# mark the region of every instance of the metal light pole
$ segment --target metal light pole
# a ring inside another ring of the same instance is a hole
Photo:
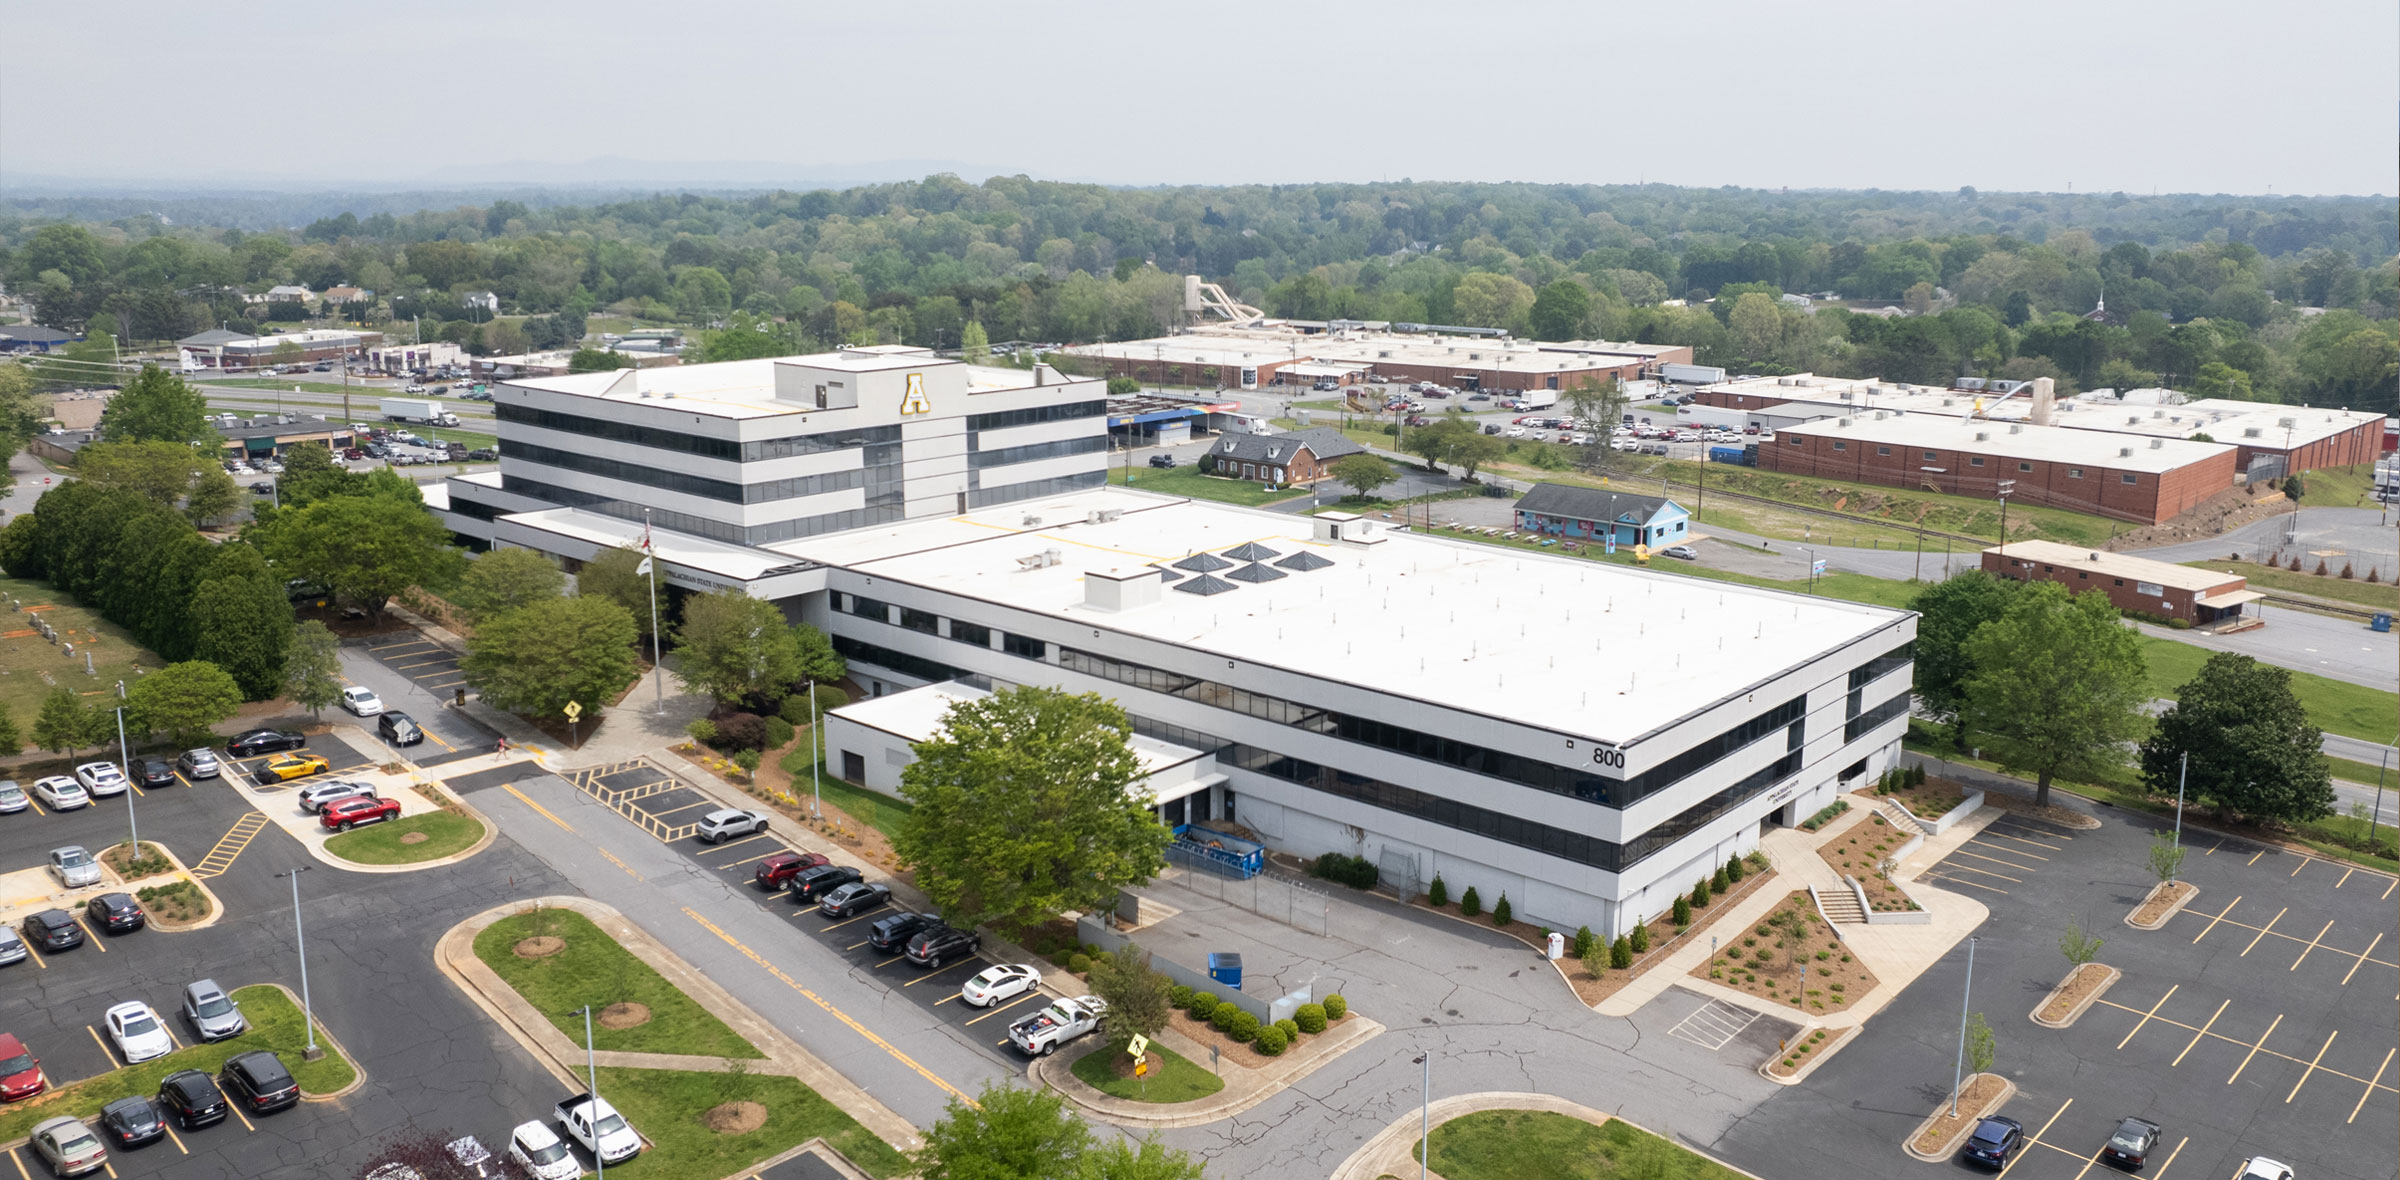
[[[1413,1059],[1412,1063],[1420,1064],[1423,1068],[1421,1126],[1420,1177],[1424,1180],[1429,1171],[1430,1149],[1429,1120],[1430,1090],[1430,1052]]]
[[[589,1096],[586,1111],[591,1133],[591,1148],[595,1163],[595,1177],[605,1177],[605,1162],[600,1147],[599,1117],[600,1096],[597,1084],[596,1068],[591,1021],[591,1009],[588,1004],[568,1014],[582,1014],[585,1026],[587,1054],[587,1084]]]
[[[1960,1093],[1963,1087],[1963,1069],[1966,1046],[1967,1025],[1971,1004],[1972,970],[1975,948],[1979,938],[1970,937],[1965,992],[1962,998],[1962,1016],[1957,1061],[1954,1071],[1954,1083],[1950,1117],[1957,1117]]]
[[[2005,547],[2008,541],[2007,526],[2008,499],[2012,495],[2016,481],[2010,479],[1998,481],[1996,491],[2000,503],[2001,513],[1999,543],[2000,552],[2005,558]]]
[[[812,816],[821,819],[821,781],[820,768],[823,746],[821,730],[821,716],[818,711],[814,679],[809,687],[811,727],[810,738],[812,745],[811,769],[812,773]]]
[[[2378,777],[2374,807],[2370,815],[2369,847],[2373,847],[2376,828],[2379,820],[2385,773],[2390,762],[2393,750],[2393,746],[2386,746],[2382,754],[2379,758]]]
[[[279,878],[291,880],[295,922],[296,953],[299,960],[306,1040],[303,1059],[313,1061],[322,1059],[323,1051],[315,1041],[313,1016],[306,970],[304,933],[298,888],[299,876],[309,870],[311,866],[300,866],[286,872],[275,874]]]
[[[2187,750],[2182,753],[2179,763],[2178,788],[2176,807],[2176,819],[2174,831],[2174,846],[2180,849],[2180,834],[2185,793],[2185,786],[2188,775],[2188,765],[2189,755]],[[2169,877],[2170,884],[2176,879],[2173,875]]]
[[[651,509],[645,507],[644,556],[643,567],[649,578],[649,600],[653,640],[653,671],[655,686],[656,711],[660,716],[664,714],[663,691],[664,672],[660,646],[661,640],[658,624],[656,576],[654,542],[650,527]]]
[[[134,798],[129,753],[124,725],[124,703],[127,695],[124,681],[118,680],[115,685],[121,703],[115,709],[120,741],[121,769],[125,777],[131,860],[138,860],[142,857],[138,836],[138,824],[135,817]]]

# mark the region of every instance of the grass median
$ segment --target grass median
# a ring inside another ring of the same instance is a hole
[[[332,837],[325,844],[327,852],[340,858],[362,864],[385,865],[417,863],[448,857],[473,846],[484,837],[485,826],[475,818],[445,809],[379,823]],[[422,835],[425,839],[410,841],[407,836]]]
[[[558,1030],[580,1045],[584,1036],[583,1016],[569,1014],[588,1004],[595,1009],[592,1033],[594,1047],[604,1050],[756,1059],[764,1055],[579,912],[548,908],[503,918],[478,933],[473,944],[477,957],[548,1018]],[[557,947],[534,943],[535,939],[557,939]]]
[[[92,1119],[107,1103],[123,1097],[154,1095],[165,1076],[187,1068],[215,1074],[226,1060],[241,1053],[261,1049],[273,1051],[308,1095],[330,1094],[348,1087],[357,1078],[356,1068],[331,1046],[319,1021],[318,1043],[325,1055],[313,1063],[302,1058],[308,1040],[301,1010],[282,989],[271,985],[254,985],[237,989],[232,994],[250,1023],[250,1030],[239,1037],[210,1044],[195,1044],[162,1057],[51,1089],[35,1099],[0,1111],[0,1143],[24,1138],[41,1121],[63,1115]],[[178,1037],[188,1034],[188,1028],[177,1028]]]
[[[1743,1180],[1742,1174],[1650,1133],[1614,1119],[1600,1126],[1569,1115],[1546,1111],[1492,1110],[1470,1113],[1436,1126],[1432,1132],[1432,1168],[1452,1180],[1671,1180]]]
[[[1151,468],[1145,464],[1128,469],[1120,464],[1112,466],[1108,471],[1109,483],[1157,493],[1254,507],[1290,499],[1307,493],[1306,489],[1281,488],[1268,491],[1261,482],[1204,475],[1194,466],[1180,466],[1172,468]]]
[[[1140,1078],[1120,1074],[1116,1066],[1122,1054],[1105,1046],[1078,1057],[1070,1067],[1074,1076],[1103,1093],[1126,1100],[1157,1104],[1183,1103],[1212,1095],[1224,1089],[1222,1079],[1207,1069],[1155,1043],[1147,1050],[1153,1072]]]
[[[609,1069],[600,1071],[601,1092],[653,1146],[633,1165],[641,1174],[664,1176],[720,1176],[734,1173],[819,1136],[870,1175],[883,1178],[904,1172],[908,1164],[900,1152],[868,1131],[851,1116],[796,1079],[774,1075],[651,1070]],[[713,1110],[732,1102],[753,1102],[764,1108],[764,1122],[749,1130],[720,1130],[709,1121]]]

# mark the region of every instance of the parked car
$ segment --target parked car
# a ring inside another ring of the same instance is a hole
[[[37,1095],[47,1088],[47,1079],[40,1069],[40,1062],[14,1034],[0,1033],[0,1102],[20,1101]]]
[[[905,953],[908,960],[920,966],[938,968],[944,961],[977,951],[980,945],[980,934],[974,931],[957,929],[946,925],[938,925],[921,931],[910,938]]]
[[[2026,1136],[2022,1124],[2013,1118],[1994,1116],[1981,1119],[1962,1150],[1962,1157],[1968,1161],[1996,1168],[2005,1167],[2026,1142]]]
[[[183,752],[176,760],[176,768],[184,778],[192,780],[217,778],[222,770],[215,752],[208,749],[194,749]]]
[[[326,758],[313,754],[292,754],[273,758],[260,767],[257,777],[262,781],[284,782],[330,771],[330,762]]]
[[[507,1156],[536,1180],[575,1180],[583,1174],[581,1167],[559,1136],[547,1125],[539,1121],[527,1121],[512,1131]]]
[[[52,908],[33,913],[24,920],[21,930],[25,941],[45,952],[56,952],[81,946],[86,938],[82,928],[68,912],[62,909]]]
[[[828,891],[817,904],[820,912],[830,918],[846,918],[888,904],[892,891],[889,886],[876,883],[855,882]]]
[[[159,759],[145,759],[135,763],[135,779],[138,785],[145,789],[171,786],[178,782],[172,766],[166,761]]]
[[[102,877],[100,866],[82,845],[69,845],[51,851],[48,855],[48,864],[52,875],[66,888],[77,888],[100,884]]]
[[[858,868],[828,864],[807,870],[792,878],[788,888],[793,899],[806,904],[813,904],[837,887],[860,881],[863,876]]]
[[[382,713],[384,707],[377,694],[371,689],[356,685],[346,687],[343,691],[340,703],[343,708],[355,715],[363,717]]]
[[[919,932],[940,924],[937,914],[902,912],[882,917],[870,925],[869,944],[878,951],[892,953],[902,952],[912,937]]]
[[[157,1015],[147,1004],[135,1001],[114,1005],[104,1013],[104,1021],[108,1034],[126,1064],[133,1064],[162,1056],[173,1050],[174,1046]]]
[[[1030,1056],[1049,1056],[1061,1045],[1096,1030],[1106,1009],[1106,1002],[1095,996],[1075,998],[1061,998],[1040,1012],[1013,1023],[1009,1030],[1010,1041],[1021,1051]]]
[[[2294,1173],[2289,1166],[2267,1157],[2253,1157],[2246,1158],[2234,1180],[2294,1180]]]
[[[1012,999],[1038,987],[1041,979],[1039,968],[1029,964],[1004,964],[991,967],[971,978],[962,985],[959,995],[961,1001],[969,1007],[988,1007],[1005,1000]]]
[[[85,907],[85,919],[104,933],[115,934],[143,930],[146,926],[146,914],[133,896],[124,892],[111,892],[96,896],[88,900]]]
[[[2163,1130],[2158,1124],[2136,1117],[2124,1117],[2100,1152],[2104,1159],[2131,1169],[2138,1169],[2144,1166],[2148,1155],[2156,1146]]]
[[[378,716],[377,731],[380,737],[388,743],[401,746],[409,746],[421,743],[424,739],[424,732],[407,713],[386,711]]]
[[[221,1088],[228,1097],[241,1103],[253,1116],[274,1113],[296,1105],[300,1099],[300,1090],[294,1078],[272,1051],[253,1050],[236,1055],[225,1063],[218,1077]]]
[[[765,812],[750,810],[720,809],[709,813],[700,820],[695,836],[704,843],[714,844],[738,837],[744,837],[765,832],[769,825],[769,817]]]
[[[0,925],[0,965],[6,965],[24,961],[29,955],[24,943],[14,930]]]
[[[1665,548],[1659,551],[1665,556],[1683,560],[1696,561],[1699,555],[1694,547],[1683,545],[1678,545]]]
[[[78,809],[90,805],[91,798],[81,785],[71,778],[63,776],[47,776],[36,781],[32,792],[36,799],[53,811],[65,811]]]
[[[43,1121],[33,1129],[29,1144],[58,1177],[71,1177],[87,1175],[108,1168],[106,1148],[78,1118],[62,1116]]]
[[[305,735],[296,732],[262,729],[241,734],[226,743],[226,752],[237,760],[301,749],[308,743]]]
[[[1177,457],[1171,453],[1162,452],[1149,457],[1148,464],[1155,468],[1168,469],[1177,466]]]
[[[156,1102],[165,1114],[185,1131],[223,1121],[231,1109],[215,1080],[197,1069],[183,1069],[162,1079]]]
[[[9,814],[27,810],[31,804],[29,795],[13,780],[0,780],[0,814]]]
[[[298,794],[299,806],[304,812],[321,815],[327,806],[344,799],[374,796],[375,790],[371,784],[349,780],[334,780],[305,787]]]
[[[119,1148],[135,1147],[163,1138],[166,1126],[149,1099],[137,1095],[112,1101],[103,1107],[99,1118],[100,1130],[105,1138]]]
[[[212,979],[202,979],[186,986],[183,990],[181,1012],[201,1042],[213,1042],[229,1039],[246,1031],[249,1026],[237,1003]]]
[[[78,765],[73,772],[76,779],[93,798],[112,797],[123,794],[127,787],[127,780],[123,772],[116,764],[107,762],[96,762]]]
[[[358,825],[380,822],[398,817],[402,806],[397,800],[380,798],[370,795],[349,798],[335,802],[320,811],[320,823],[325,828],[345,833]]]
[[[754,882],[763,889],[772,892],[784,889],[795,876],[810,869],[829,863],[829,859],[819,854],[786,851],[769,855],[758,863],[754,871]]]

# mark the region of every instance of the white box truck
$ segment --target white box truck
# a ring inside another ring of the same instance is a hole
[[[429,399],[385,398],[380,400],[380,412],[386,421],[448,426],[459,426],[459,419],[444,408],[439,401]]]
[[[1720,367],[1670,363],[1660,365],[1659,376],[1670,383],[1703,385],[1722,383],[1727,379],[1727,371]]]
[[[1559,397],[1558,391],[1546,389],[1534,389],[1520,392],[1517,396],[1522,408],[1529,410],[1547,408],[1558,403]]]

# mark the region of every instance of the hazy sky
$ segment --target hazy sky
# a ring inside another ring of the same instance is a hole
[[[138,0],[114,5],[17,4],[0,85],[0,188],[12,177],[64,176],[164,182],[280,178],[298,187],[361,181],[440,184],[578,176],[562,166],[610,156],[669,165],[639,170],[644,181],[917,174],[935,167],[1136,184],[1403,178],[1858,188],[2392,194],[2400,129],[2400,7],[2390,0],[1901,2],[1546,3],[1530,0],[1430,3],[823,2],[419,0],[401,4],[266,1],[233,7]]]

